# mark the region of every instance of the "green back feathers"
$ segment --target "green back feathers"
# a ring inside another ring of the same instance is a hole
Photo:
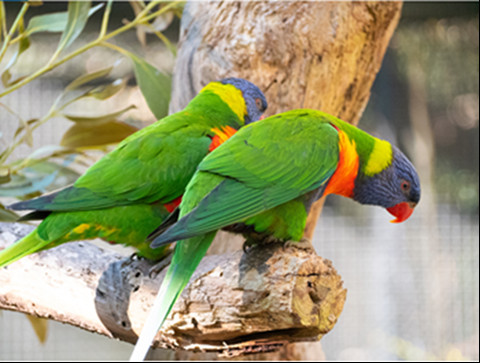
[[[242,221],[252,223],[251,217],[299,197],[326,185],[336,170],[339,162],[340,154],[339,130],[351,140],[359,161],[360,175],[370,176],[380,172],[392,163],[392,150],[390,144],[375,138],[355,127],[328,114],[314,110],[302,109],[287,112],[267,118],[260,123],[247,125],[221,146],[203,159],[188,186],[181,205],[180,221],[163,235],[157,238],[154,243],[157,246],[170,241],[187,238]],[[269,218],[272,222],[274,218],[267,213],[258,218],[254,217],[254,223],[259,229],[259,218]],[[289,237],[296,238],[301,234],[295,233]],[[276,223],[264,223],[270,226]]]
[[[324,117],[326,121],[331,123],[336,126],[347,134],[349,138],[355,142],[356,149],[359,156],[360,164],[360,168],[359,172],[361,175],[370,176],[377,174],[387,168],[393,161],[392,145],[388,142],[374,137],[362,130],[344,121],[322,112],[314,111],[319,113],[320,117]]]
[[[241,221],[301,196],[324,185],[334,172],[338,161],[338,144],[330,141],[337,139],[337,131],[326,122],[314,122],[309,111],[299,112],[287,112],[244,127],[232,137],[202,160],[196,173],[188,185],[180,206],[180,219],[175,226],[175,230],[170,229],[168,241],[187,238],[200,233],[205,233]],[[323,137],[326,142],[319,142]]]

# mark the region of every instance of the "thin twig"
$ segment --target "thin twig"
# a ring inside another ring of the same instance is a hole
[[[106,33],[108,25],[108,23],[111,11],[111,7],[113,2],[113,0],[109,0],[105,9],[104,14],[102,21],[101,29],[99,35],[99,37],[100,39],[104,37]]]
[[[10,44],[10,41],[18,26],[25,13],[28,9],[29,7],[29,3],[25,2],[17,16],[8,33],[5,38],[0,51],[0,61],[2,60],[5,53],[7,49]]]

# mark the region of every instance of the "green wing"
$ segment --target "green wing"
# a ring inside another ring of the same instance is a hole
[[[331,176],[337,167],[339,150],[337,130],[321,118],[314,117],[308,112],[294,111],[266,119],[259,123],[250,125],[244,128],[203,160],[185,192],[181,206],[181,217],[179,221],[153,242],[153,247],[176,240],[188,238],[227,226],[292,200],[322,186]]]
[[[179,113],[145,128],[132,135],[119,144],[117,148],[96,163],[70,187],[49,195],[12,205],[11,209],[29,209],[55,211],[72,211],[98,209],[137,203],[149,203],[154,201],[167,202],[179,196],[194,172],[197,165],[207,153],[210,140],[207,136],[208,129],[204,126],[196,125],[194,120],[189,120],[190,116]]]

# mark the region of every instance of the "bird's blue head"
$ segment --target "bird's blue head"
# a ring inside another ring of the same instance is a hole
[[[268,105],[265,97],[262,91],[254,84],[244,79],[231,77],[220,80],[219,82],[223,84],[230,84],[232,85],[242,92],[245,101],[246,107],[246,113],[244,119],[245,125],[259,120],[267,108]]]
[[[402,152],[394,146],[392,146],[392,160],[389,166],[375,175],[366,177],[361,175],[358,176],[355,185],[353,198],[360,203],[378,205],[387,209],[390,213],[396,217],[392,222],[402,222],[409,218],[420,199],[420,183],[419,178],[414,166]]]

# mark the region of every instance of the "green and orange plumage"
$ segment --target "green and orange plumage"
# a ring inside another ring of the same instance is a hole
[[[246,126],[207,156],[199,165],[198,170],[188,185],[179,208],[178,221],[169,227],[164,224],[150,237],[154,240],[151,247],[156,248],[173,241],[177,241],[171,265],[163,282],[150,316],[134,351],[132,359],[140,359],[179,295],[187,283],[218,230],[225,227],[244,234],[247,238],[301,241],[311,203],[326,194],[339,194],[362,203],[382,206],[395,215],[397,223],[407,219],[420,197],[420,188],[417,174],[413,166],[403,154],[388,142],[378,139],[347,123],[323,112],[311,110],[294,110],[270,117],[258,123]]]
[[[299,202],[303,205],[302,221],[314,200],[326,194],[337,194],[351,198],[363,204],[379,205],[390,210],[398,210],[403,203],[407,204],[408,213],[396,214],[396,223],[405,220],[419,199],[420,194],[418,178],[413,166],[399,150],[386,141],[375,138],[361,130],[328,114],[312,110],[295,110],[267,118],[261,125],[248,126],[203,160],[189,185],[180,207],[182,218],[153,244],[156,248],[165,239],[182,239],[235,224],[255,225],[257,233],[264,231],[282,240],[298,240],[304,232],[300,225],[294,233],[282,233],[278,219],[269,227],[263,218],[271,218],[278,211],[288,209],[286,203],[296,209]],[[392,189],[397,193],[386,193]],[[398,175],[390,174],[398,170]]]
[[[52,194],[12,205],[11,209],[24,210],[35,210],[22,219],[44,219],[37,229],[19,241],[0,252],[0,268],[26,255],[70,241],[97,238],[134,247],[140,256],[155,260],[160,259],[165,253],[165,247],[152,249],[145,239],[168,215],[178,204],[186,186],[198,164],[212,148],[212,144],[218,145],[229,135],[246,124],[258,120],[267,106],[264,95],[254,84],[242,79],[231,78],[216,82],[209,83],[189,104],[184,110],[166,117],[126,138],[112,151],[92,166],[71,186]]]

